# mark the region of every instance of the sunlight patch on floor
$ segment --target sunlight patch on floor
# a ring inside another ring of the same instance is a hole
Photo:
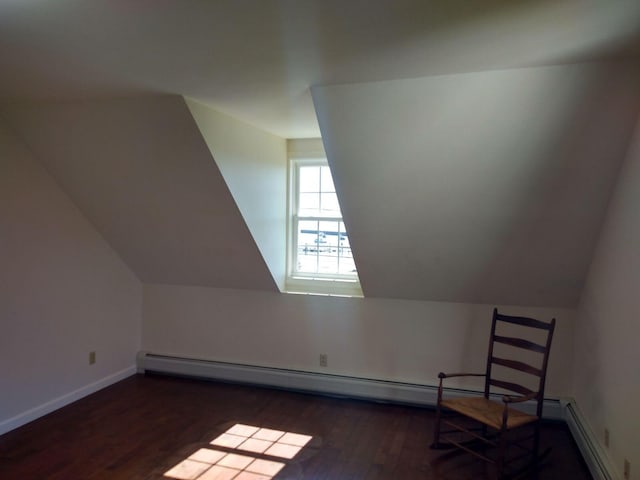
[[[201,448],[166,472],[165,477],[182,480],[270,480],[286,465],[286,461],[294,458],[302,448],[312,440],[311,436],[241,424],[236,424],[210,442],[211,447]]]

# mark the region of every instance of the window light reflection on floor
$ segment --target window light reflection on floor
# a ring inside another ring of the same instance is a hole
[[[165,477],[182,480],[270,480],[286,465],[286,461],[292,459],[312,438],[311,436],[241,424],[236,424],[210,442],[211,447],[202,448],[197,451],[165,473]]]

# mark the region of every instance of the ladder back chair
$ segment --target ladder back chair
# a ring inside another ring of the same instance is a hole
[[[535,467],[538,461],[547,454],[539,455],[539,427],[542,414],[546,374],[551,343],[555,327],[555,318],[548,323],[530,318],[500,314],[494,308],[485,373],[440,373],[433,448],[459,448],[495,465],[498,478],[506,478]],[[484,377],[484,395],[443,398],[443,381],[448,378],[465,376]],[[535,406],[535,411],[526,412],[517,406],[528,401]],[[500,377],[507,374],[507,380]],[[443,431],[443,426],[450,428]]]

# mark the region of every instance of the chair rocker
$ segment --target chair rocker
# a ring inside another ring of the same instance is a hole
[[[549,451],[539,454],[540,421],[542,417],[546,373],[550,348],[555,326],[555,318],[547,323],[530,318],[504,315],[494,309],[486,367],[485,373],[439,373],[439,383],[433,449],[459,448],[494,465],[499,479],[516,477],[533,469]],[[484,395],[447,398],[443,398],[443,380],[463,376],[485,377]],[[535,414],[525,412],[515,406],[529,401],[535,404]],[[535,367],[521,360],[524,355],[527,361],[537,360]],[[498,379],[503,373],[508,373],[508,381]],[[443,424],[450,429],[443,431]],[[513,359],[514,353],[521,359]],[[504,394],[505,390],[516,394]]]

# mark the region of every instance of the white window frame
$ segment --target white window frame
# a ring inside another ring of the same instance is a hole
[[[325,156],[306,155],[302,157],[290,157],[288,169],[289,186],[288,205],[287,265],[286,292],[291,293],[363,297],[362,292],[357,274],[334,274],[336,275],[317,273],[312,274],[296,272],[294,267],[297,262],[297,242],[298,222],[313,219],[344,222],[342,217],[298,217],[299,172],[300,166],[329,166]]]

